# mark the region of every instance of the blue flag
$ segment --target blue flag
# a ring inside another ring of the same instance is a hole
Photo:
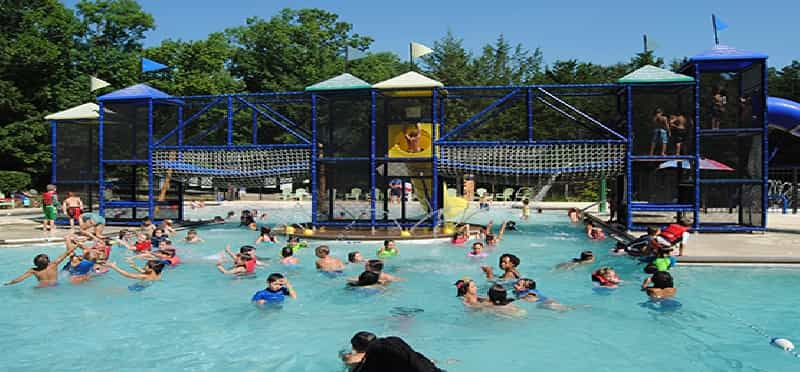
[[[141,62],[141,68],[142,72],[148,72],[161,70],[167,68],[167,66],[158,62],[142,57]]]
[[[719,17],[715,16],[714,15],[714,19],[715,27],[717,31],[721,31],[726,29],[728,28],[728,24],[721,20]]]

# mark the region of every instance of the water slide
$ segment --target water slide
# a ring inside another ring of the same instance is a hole
[[[786,131],[796,136],[800,137],[800,103],[798,102],[776,97],[767,97],[768,123],[772,127]]]

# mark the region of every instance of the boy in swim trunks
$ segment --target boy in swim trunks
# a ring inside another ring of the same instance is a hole
[[[315,255],[319,258],[316,262],[316,269],[325,272],[341,272],[344,268],[344,264],[340,259],[330,256],[330,248],[326,245],[320,245],[315,250]]]
[[[43,231],[48,232],[55,228],[54,222],[57,217],[58,196],[56,190],[56,186],[49,183],[46,187],[46,192],[42,194],[42,206],[44,215],[43,226]]]
[[[102,235],[106,221],[105,218],[95,213],[83,213],[79,219],[81,232],[89,235],[96,239]]]
[[[687,125],[688,121],[685,113],[680,113],[673,118],[670,122],[672,138],[675,145],[676,150],[675,155],[682,155],[682,148],[683,144],[688,137],[688,130]]]
[[[63,205],[63,213],[69,217],[70,227],[71,230],[74,230],[74,223],[80,218],[83,208],[83,204],[80,198],[76,194],[72,192],[68,192],[68,197],[64,200]]]
[[[51,262],[48,255],[44,254],[36,255],[33,261],[34,266],[18,277],[8,282],[4,283],[4,286],[16,284],[23,281],[31,276],[35,276],[39,282],[38,287],[53,286],[57,284],[58,272],[58,267],[62,261],[73,253],[77,246],[73,240],[74,235],[67,235],[65,238],[66,249],[64,253]]]
[[[655,111],[652,121],[653,129],[653,135],[649,155],[654,155],[656,144],[660,142],[661,146],[660,156],[666,156],[668,140],[670,133],[669,119],[659,107]]]
[[[293,300],[297,298],[296,293],[288,279],[279,273],[272,273],[267,279],[267,287],[263,290],[256,292],[250,300],[258,305],[282,303],[285,299],[285,296],[290,296]]]

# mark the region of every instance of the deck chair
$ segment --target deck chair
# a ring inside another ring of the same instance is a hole
[[[298,188],[295,192],[294,199],[295,197],[298,201],[302,201],[304,197],[308,195],[306,192],[307,191],[303,188]]]
[[[283,201],[290,200],[292,197],[292,192],[290,189],[286,188],[281,190],[280,199],[281,200],[285,200]]]
[[[487,193],[487,189],[483,188],[478,188],[475,193],[474,200],[475,201],[479,201],[482,196]]]
[[[359,200],[362,192],[363,191],[359,188],[352,188],[350,192],[345,194],[345,200],[349,200],[351,199],[355,200]]]
[[[527,187],[523,187],[518,190],[515,194],[514,200],[517,201],[521,201],[525,199],[529,199],[528,200],[532,199],[533,195],[533,191],[531,188]]]
[[[497,194],[494,199],[498,201],[511,201],[515,191],[513,188],[505,188],[502,194]]]

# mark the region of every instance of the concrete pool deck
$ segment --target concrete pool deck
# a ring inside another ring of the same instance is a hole
[[[772,213],[768,214],[768,231],[761,233],[693,233],[679,262],[686,265],[767,265],[771,266],[800,265],[800,215]],[[71,230],[61,227],[51,234],[45,235],[41,229],[41,223],[36,221],[41,217],[40,210],[31,208],[26,209],[19,208],[8,210],[0,210],[0,246],[17,246],[35,244],[60,243]],[[247,200],[227,202],[233,209],[246,205],[250,207],[294,207],[297,201],[265,201]],[[540,208],[547,210],[565,210],[571,208],[586,208],[593,203],[542,202],[531,205],[533,209]],[[597,219],[604,220],[608,218],[607,214],[598,214],[594,206],[587,210]],[[108,226],[105,231],[111,236],[125,227]],[[496,202],[495,207],[509,207],[513,204]]]

